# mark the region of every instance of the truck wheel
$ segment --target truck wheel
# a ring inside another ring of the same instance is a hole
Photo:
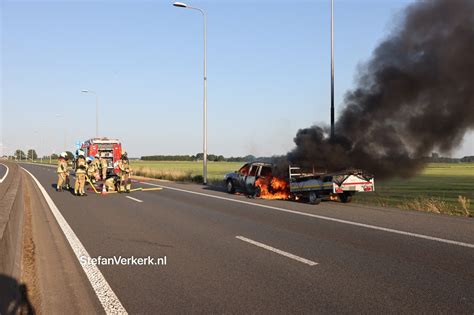
[[[348,193],[342,193],[340,194],[339,195],[340,201],[343,203],[348,203],[352,201],[352,195],[351,195]]]
[[[317,192],[310,192],[308,195],[308,200],[310,204],[312,204],[316,205],[320,203],[321,202],[321,198],[319,198],[319,196],[315,193]]]
[[[226,188],[227,192],[231,194],[235,193],[235,188],[233,183],[231,179],[227,180],[226,184]]]

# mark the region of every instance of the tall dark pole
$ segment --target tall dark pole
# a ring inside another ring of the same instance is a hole
[[[331,0],[331,139],[333,139],[335,134],[334,125],[335,117],[334,110],[334,20],[333,15],[334,9],[333,4],[333,0]]]

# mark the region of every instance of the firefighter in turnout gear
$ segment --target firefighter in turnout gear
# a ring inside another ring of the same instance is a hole
[[[119,176],[114,175],[114,176],[107,178],[104,183],[105,183],[105,187],[107,188],[107,192],[116,191],[118,191],[118,185],[119,187],[120,179],[117,177]]]
[[[58,162],[57,170],[58,178],[57,187],[56,185],[56,190],[60,192],[63,188],[63,184],[66,184],[65,189],[68,190],[70,189],[69,184],[69,176],[68,165],[66,160],[67,154],[64,152],[62,152],[59,157]]]
[[[84,156],[84,152],[82,150],[78,150],[77,155],[76,163],[75,167],[76,177],[74,189],[74,193],[78,196],[85,196],[85,190],[84,190],[86,178],[87,166],[86,160]]]
[[[100,178],[100,171],[101,167],[100,158],[99,154],[96,154],[92,162],[94,165],[96,171],[95,176],[96,174],[96,179],[99,180]]]
[[[96,181],[99,177],[99,170],[97,166],[98,164],[94,162],[94,161],[91,157],[87,157],[86,159],[87,163],[87,175],[91,181],[93,183],[97,182]]]
[[[106,158],[104,157],[99,157],[100,167],[102,175],[102,180],[105,181],[107,176],[107,171],[108,163]]]
[[[119,173],[120,177],[120,187],[119,192],[125,192],[129,193],[131,188],[131,181],[130,176],[131,170],[129,162],[127,155],[127,152],[123,152],[121,158],[118,162]]]

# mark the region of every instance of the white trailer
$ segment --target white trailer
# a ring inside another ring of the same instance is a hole
[[[328,174],[304,173],[300,167],[294,166],[289,166],[289,184],[291,196],[296,199],[300,198],[304,198],[313,204],[319,204],[322,199],[327,198],[335,197],[339,198],[342,203],[350,202],[353,195],[357,192],[369,192],[375,190],[374,179],[372,175],[369,175],[359,170],[350,170],[336,173]]]

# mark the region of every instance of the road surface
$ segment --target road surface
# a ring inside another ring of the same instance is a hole
[[[5,165],[0,163],[0,184],[4,182],[7,176],[8,176],[9,170],[8,166]]]
[[[130,313],[198,312],[203,313],[351,313],[360,312],[383,313],[387,312],[406,313],[435,312],[472,314],[474,310],[474,223],[473,219],[328,202],[316,206],[292,202],[250,199],[195,185],[164,182],[134,183],[135,188],[163,186],[163,190],[101,196],[89,192],[87,197],[77,197],[68,192],[57,193],[54,189],[56,176],[54,168],[24,164],[24,168],[37,178],[91,257],[166,257],[166,265],[152,266],[123,265],[97,266],[121,304]],[[85,274],[80,273],[84,284],[88,282]],[[96,296],[91,286],[87,295]],[[101,303],[91,306],[99,312]],[[75,259],[76,269],[81,270],[79,262]],[[48,224],[57,225],[51,218]]]

